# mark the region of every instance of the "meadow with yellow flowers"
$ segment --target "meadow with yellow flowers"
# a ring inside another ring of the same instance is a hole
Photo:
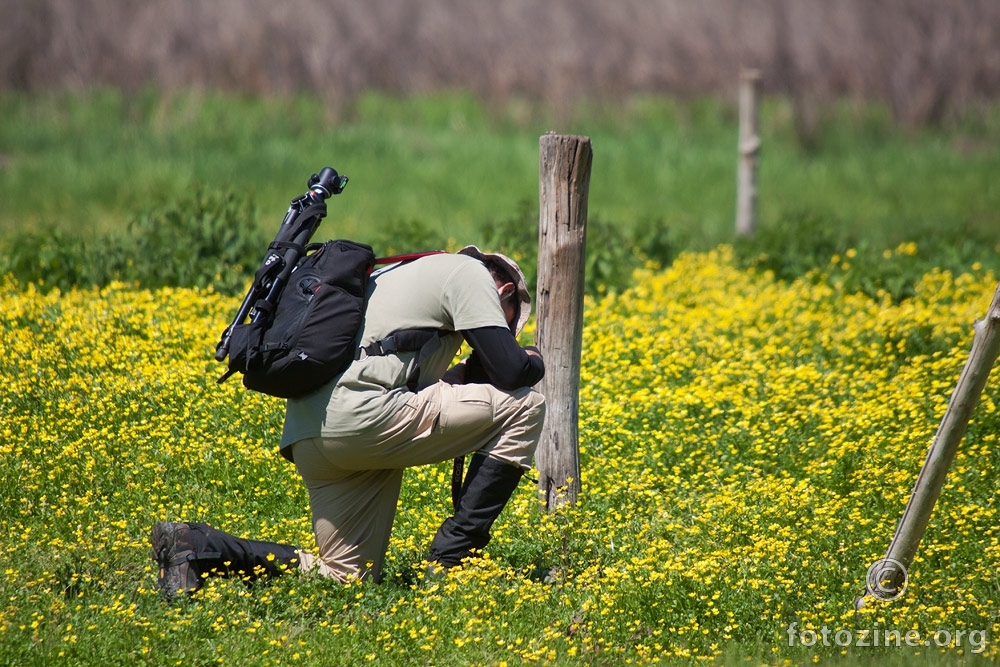
[[[986,385],[900,599],[854,610],[869,564],[883,556],[970,348],[973,320],[984,315],[998,278],[977,265],[964,272],[928,271],[905,301],[859,293],[827,277],[824,266],[790,282],[737,266],[729,246],[707,252],[682,254],[669,266],[637,270],[630,289],[586,300],[581,392],[581,498],[549,515],[540,509],[534,487],[525,481],[496,526],[488,554],[436,582],[423,579],[422,558],[435,529],[449,512],[449,464],[410,470],[406,476],[383,582],[343,585],[300,573],[250,585],[235,579],[214,579],[191,598],[167,603],[157,594],[147,535],[155,520],[200,520],[248,537],[312,546],[307,496],[293,468],[275,452],[283,414],[281,401],[246,391],[235,379],[219,386],[213,347],[234,309],[232,299],[208,289],[146,288],[118,283],[102,288],[46,291],[8,278],[1,283],[0,502],[0,664],[325,665],[508,665],[797,664],[817,661],[949,664],[960,656],[977,659],[1000,655],[1000,566],[995,473],[1000,455],[997,383]],[[853,260],[850,252],[828,260],[841,270]],[[916,252],[903,244],[886,255]]]

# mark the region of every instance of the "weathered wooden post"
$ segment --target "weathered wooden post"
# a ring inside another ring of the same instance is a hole
[[[759,70],[747,69],[741,72],[739,87],[739,126],[736,225],[736,235],[747,237],[754,233],[755,223],[757,188],[756,184],[758,156],[761,142],[757,130],[757,102],[756,89],[760,76]]]
[[[546,421],[536,455],[536,462],[539,474],[539,492],[549,512],[565,503],[574,504],[581,489],[578,436],[580,364],[582,348],[583,304],[585,267],[587,207],[592,158],[590,138],[549,133],[540,138],[540,170],[539,191],[540,203],[536,341],[545,359],[546,373],[539,389],[546,398]]]
[[[907,573],[929,522],[930,517],[962,438],[991,371],[1000,353],[1000,286],[999,284],[985,318],[974,323],[974,333],[971,351],[950,399],[946,410],[885,557],[869,568],[866,584],[866,593],[883,600],[894,599],[902,595],[906,583]],[[864,599],[858,599],[855,604],[860,608]]]

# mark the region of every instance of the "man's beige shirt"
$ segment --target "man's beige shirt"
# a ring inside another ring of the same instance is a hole
[[[465,255],[437,254],[406,263],[392,265],[373,273],[368,292],[370,297],[358,344],[366,345],[401,329],[422,328],[453,332],[441,338],[441,348],[420,366],[419,386],[424,387],[438,381],[451,364],[463,341],[459,331],[489,326],[507,327],[494,280],[481,262]],[[288,400],[281,444],[282,449],[305,438],[355,435],[386,422],[407,400],[406,382],[415,365],[415,352],[357,359],[342,374],[320,389],[304,397]]]

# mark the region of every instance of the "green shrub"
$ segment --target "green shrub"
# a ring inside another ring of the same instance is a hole
[[[246,288],[250,276],[258,267],[271,240],[247,222],[255,219],[252,201],[247,197],[196,188],[190,198],[145,212],[129,223],[127,240],[135,271],[124,271],[124,278],[137,281],[146,287],[172,286],[201,287],[212,285],[224,292]]]
[[[32,282],[49,288],[56,287],[65,289],[74,285],[93,284],[104,284],[95,274],[104,272],[104,265],[97,263],[97,254],[89,242],[78,235],[56,228],[22,232],[7,242],[0,257],[0,274],[11,274],[24,283]],[[104,247],[107,258],[116,255],[116,248]],[[107,259],[107,263],[115,263],[114,259]]]
[[[162,286],[203,287],[212,286],[221,291],[237,291],[245,288],[264,253],[269,240],[247,221],[254,220],[252,202],[228,193],[212,192],[197,187],[189,197],[176,202],[150,208],[133,219],[124,234],[108,233],[88,237],[56,228],[26,231],[16,235],[7,242],[0,260],[0,274],[10,274],[23,283],[34,283],[49,289],[108,285],[112,281],[136,282],[149,289]]]
[[[442,233],[430,227],[420,220],[397,220],[375,226],[370,234],[366,234],[356,240],[372,246],[377,256],[382,257],[400,254],[448,249],[449,241]]]
[[[9,273],[23,283],[33,282],[49,289],[108,285],[112,281],[134,282],[149,288],[165,286],[211,287],[230,294],[246,289],[273,235],[256,227],[256,210],[251,198],[196,187],[186,198],[149,207],[130,221],[125,232],[87,236],[57,228],[28,230],[9,239],[0,258],[0,275]],[[751,237],[734,241],[734,250],[740,267],[772,272],[778,280],[792,280],[813,273],[850,291],[899,302],[910,297],[919,278],[933,267],[959,273],[978,265],[1000,272],[996,241],[973,227],[912,229],[907,238],[859,238],[846,226],[803,211],[783,215],[776,224],[764,225]],[[690,247],[692,241],[660,220],[649,218],[625,226],[593,215],[587,224],[586,293],[619,292],[630,285],[633,270],[648,262],[669,265],[680,250]],[[535,290],[537,277],[538,210],[535,205],[522,200],[514,217],[485,221],[472,236],[455,239],[419,220],[399,220],[374,227],[371,234],[357,240],[371,244],[379,256],[435,249],[455,250],[469,243],[510,255],[521,265],[531,290]]]
[[[789,214],[782,218],[774,225],[761,225],[752,236],[738,239],[734,245],[738,260],[743,267],[773,272],[776,278],[783,280],[792,280],[818,268],[825,268],[833,256],[857,245],[855,240],[848,231],[812,213],[802,211]]]
[[[733,244],[740,267],[772,272],[780,280],[790,281],[812,273],[851,292],[862,293],[875,298],[887,296],[896,304],[914,295],[915,286],[925,273],[935,268],[961,274],[977,267],[998,271],[999,266],[996,240],[970,226],[955,228],[940,227],[911,229],[906,236],[878,239],[857,237],[832,221],[806,212],[784,216],[777,224],[760,229],[750,238],[739,239]]]

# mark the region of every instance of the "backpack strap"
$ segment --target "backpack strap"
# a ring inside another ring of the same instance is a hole
[[[420,351],[417,363],[421,363],[440,346],[440,336],[443,332],[433,329],[405,329],[396,331],[383,338],[365,346],[359,346],[355,353],[355,360],[363,359],[369,356],[383,356],[403,352],[409,352]]]
[[[364,346],[359,346],[355,352],[355,361],[372,356],[384,356],[404,352],[417,352],[416,363],[415,367],[407,381],[406,386],[411,391],[416,391],[419,376],[420,366],[441,347],[441,337],[453,333],[449,331],[430,329],[410,329],[397,331],[384,338]]]

